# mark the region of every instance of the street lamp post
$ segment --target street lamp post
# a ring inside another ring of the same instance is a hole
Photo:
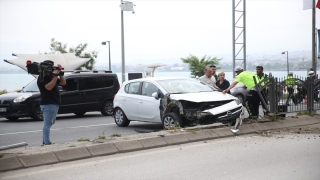
[[[102,45],[106,45],[107,42],[108,42],[109,48],[109,71],[111,71],[111,64],[110,51],[110,41],[104,41],[103,43],[102,41]]]
[[[124,45],[124,30],[123,15],[123,11],[132,11],[133,15],[135,12],[133,9],[133,6],[135,6],[132,2],[120,0],[121,4],[120,3],[121,11],[121,46],[122,62],[122,82],[126,81],[125,80],[125,62]]]
[[[289,66],[288,55],[288,51],[284,51],[284,52],[281,53],[283,54],[287,54],[287,74],[289,74]]]

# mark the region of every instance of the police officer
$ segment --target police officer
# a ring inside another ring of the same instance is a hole
[[[261,87],[262,85],[262,87],[266,84],[265,79],[269,76],[267,75],[263,72],[263,66],[257,66],[256,69],[256,79],[258,84],[259,82]],[[262,89],[261,94],[266,104],[268,104],[267,95],[268,91],[267,93],[267,89],[266,87]],[[258,106],[259,106],[259,105],[262,100],[259,97],[259,102],[256,102]],[[267,111],[267,107],[262,107],[266,110],[264,111]],[[258,114],[259,114],[259,112],[255,113]],[[262,105],[264,105],[263,102]],[[265,82],[261,82],[262,81],[263,81]]]
[[[294,93],[294,89],[293,87],[297,82],[297,81],[293,76],[293,72],[289,72],[288,76],[285,78],[284,83],[287,88],[288,92],[288,96],[286,101],[286,105],[289,106],[290,106],[289,102],[291,98],[293,102],[296,106],[297,105],[297,101],[296,98],[293,93]]]
[[[260,101],[260,99],[256,89],[255,88],[255,84],[253,78],[255,75],[255,73],[248,71],[243,71],[243,68],[239,66],[238,66],[233,70],[235,71],[237,75],[234,82],[225,90],[221,92],[224,94],[230,91],[236,84],[240,82],[244,84],[250,91],[248,92],[246,96],[246,100],[245,104],[249,114],[253,120],[258,120],[259,104],[257,105],[257,101],[259,103]]]

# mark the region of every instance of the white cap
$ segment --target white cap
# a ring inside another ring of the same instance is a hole
[[[244,69],[240,66],[236,66],[234,69],[235,72],[240,71],[242,71]]]

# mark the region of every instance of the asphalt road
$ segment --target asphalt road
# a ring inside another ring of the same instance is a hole
[[[119,127],[114,123],[114,119],[110,116],[104,116],[99,112],[90,112],[82,116],[77,116],[73,114],[58,114],[56,123],[51,127],[51,141],[55,143],[71,142],[75,142],[82,138],[85,139],[95,139],[101,136],[109,136],[116,133],[121,135],[122,137],[139,133],[135,130],[156,131],[162,129],[162,125],[159,123],[131,122],[128,127]],[[31,118],[21,118],[16,121],[9,121],[4,118],[0,118],[0,147],[17,143],[26,142],[29,147],[38,146],[42,145],[42,131],[43,121],[36,121]],[[245,118],[249,115],[245,110]],[[260,114],[263,114],[262,110],[260,105]],[[295,115],[295,113],[289,113],[286,115]]]
[[[77,116],[73,114],[62,114],[58,115],[56,122],[51,129],[51,141],[55,143],[72,142],[77,141],[82,138],[96,139],[100,136],[109,136],[116,133],[122,136],[126,136],[135,134],[140,133],[134,130],[152,130],[152,131],[161,129],[161,124],[138,122],[131,122],[128,127],[119,127],[114,123],[114,119],[109,116],[104,116],[99,112],[90,112],[92,113],[87,113],[83,116]],[[4,146],[23,142],[27,143],[29,147],[38,146],[42,145],[42,129],[43,121],[36,121],[30,118],[22,118],[16,121],[9,121],[4,118],[0,118],[0,146]]]
[[[256,136],[241,136],[186,144],[146,150],[87,159],[50,165],[28,168],[1,173],[1,179],[37,179],[41,180],[71,179],[83,180],[90,179],[140,179],[211,179],[217,179],[221,180],[228,179],[257,179],[261,180],[268,179],[278,180],[283,179],[298,180],[302,179],[315,180],[320,180],[320,156],[319,152],[320,146],[320,139],[319,135],[307,134],[299,134],[295,135],[280,135],[268,137]]]

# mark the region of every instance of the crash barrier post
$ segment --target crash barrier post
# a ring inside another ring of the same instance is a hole
[[[26,142],[22,142],[20,143],[14,144],[0,147],[0,151],[4,150],[11,149],[23,146],[25,146],[25,149],[28,144]]]

